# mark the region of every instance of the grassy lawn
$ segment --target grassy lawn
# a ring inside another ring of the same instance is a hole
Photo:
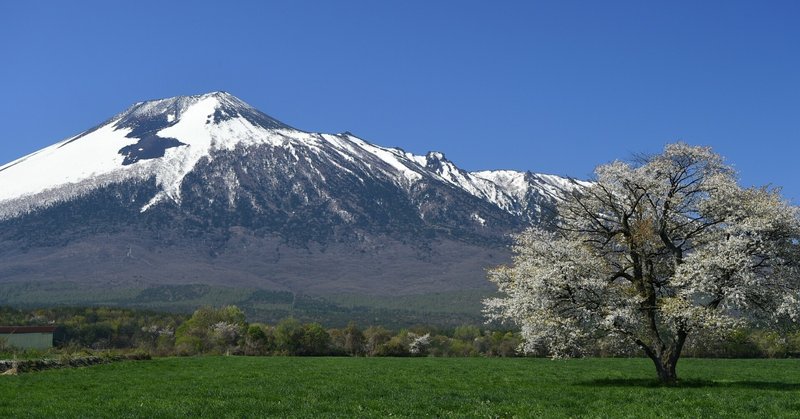
[[[0,417],[383,417],[387,416],[510,417],[798,417],[800,413],[800,360],[682,360],[678,369],[683,382],[677,389],[655,386],[653,366],[645,359],[586,359],[555,361],[542,359],[422,358],[371,358],[199,357],[129,361],[84,368],[59,370],[0,377]]]

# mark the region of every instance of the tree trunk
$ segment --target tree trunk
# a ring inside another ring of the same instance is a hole
[[[677,383],[677,376],[676,372],[677,356],[674,360],[670,359],[665,359],[667,360],[656,358],[652,359],[656,367],[658,376],[662,384],[673,385]],[[672,358],[671,356],[667,358]]]
[[[637,343],[653,362],[656,368],[658,377],[662,384],[671,385],[676,384],[678,379],[676,371],[676,367],[682,351],[687,335],[686,330],[679,330],[670,348],[666,351],[664,346],[655,350],[637,339]]]

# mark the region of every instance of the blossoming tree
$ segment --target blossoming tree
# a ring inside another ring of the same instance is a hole
[[[502,297],[485,300],[485,310],[491,319],[512,320],[521,326],[526,351],[547,347],[553,356],[575,356],[590,342],[604,336],[639,348],[654,362],[660,381],[670,384],[677,379],[676,366],[688,336],[703,330],[703,336],[719,336],[749,321],[768,326],[781,316],[796,322],[800,313],[800,257],[798,209],[783,200],[777,190],[766,188],[745,188],[738,185],[733,169],[709,148],[676,143],[666,146],[661,154],[639,158],[634,163],[616,162],[597,167],[595,184],[576,192],[558,204],[559,216],[555,229],[533,228],[518,236],[513,264],[491,270],[488,277],[499,286]]]

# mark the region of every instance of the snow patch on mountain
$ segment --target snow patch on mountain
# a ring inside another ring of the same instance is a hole
[[[496,184],[511,196],[518,200],[523,200],[527,193],[530,187],[530,185],[525,178],[525,173],[516,171],[506,170],[499,170],[495,171],[482,171],[472,172],[472,175],[476,177]]]
[[[522,202],[533,192],[537,192],[546,196],[554,200],[559,200],[564,198],[566,194],[578,189],[585,188],[591,186],[591,182],[582,181],[554,175],[540,174],[508,170],[495,170],[493,171],[481,171],[471,172],[471,174],[477,177],[494,183],[515,199]]]
[[[425,156],[426,160],[425,167],[437,175],[445,181],[459,188],[480,199],[488,201],[506,211],[517,214],[516,206],[513,198],[497,184],[489,180],[484,179],[474,175],[459,168],[454,164],[445,158],[444,154],[440,152],[430,152]]]
[[[408,164],[414,162],[407,158],[405,154],[402,150],[377,146],[351,135],[346,138],[360,148],[376,156],[384,163],[391,167],[398,173],[402,175],[407,184],[412,184],[423,178],[423,175],[417,170]]]
[[[134,144],[139,140],[126,137],[130,129],[116,129],[109,124],[76,141],[72,141],[78,136],[65,140],[0,167],[0,202],[65,185],[75,184],[90,178],[108,174],[115,171],[125,171],[129,168],[122,165],[124,157],[117,152],[122,148]]]

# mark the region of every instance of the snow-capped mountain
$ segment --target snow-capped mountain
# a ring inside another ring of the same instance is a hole
[[[227,284],[318,292],[414,292],[422,290],[486,287],[483,269],[506,259],[509,234],[554,217],[553,202],[583,184],[563,177],[505,170],[470,172],[461,169],[439,152],[418,155],[373,144],[350,133],[328,134],[305,132],[276,120],[226,92],[140,102],[96,127],[0,167],[0,283],[36,279],[115,281],[149,284],[169,282],[219,282],[222,275]]]
[[[239,99],[225,92],[141,102],[96,127],[0,167],[0,216],[9,217],[43,205],[70,199],[99,187],[128,180],[154,177],[159,187],[158,193],[140,207],[142,212],[164,199],[181,203],[181,184],[202,159],[213,160],[215,154],[238,149],[246,156],[250,148],[266,146],[288,151],[296,163],[306,156],[320,157],[364,182],[348,165],[356,166],[366,174],[385,178],[407,191],[421,181],[443,181],[514,215],[521,215],[527,210],[531,193],[552,199],[574,188],[578,183],[561,177],[510,171],[465,172],[436,151],[420,156],[405,152],[401,149],[380,147],[348,133],[336,135],[309,133],[295,129],[262,113]],[[236,177],[228,177],[226,188],[232,192],[236,189]]]

